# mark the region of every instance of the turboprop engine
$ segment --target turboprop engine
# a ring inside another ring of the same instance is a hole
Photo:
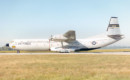
[[[75,31],[71,30],[69,31],[64,34],[51,36],[50,40],[55,41],[66,42],[64,41],[68,42],[71,41],[75,41],[76,40]]]
[[[60,35],[53,35],[55,36],[51,36],[51,40],[54,41],[65,41],[69,38],[64,37],[66,36]]]

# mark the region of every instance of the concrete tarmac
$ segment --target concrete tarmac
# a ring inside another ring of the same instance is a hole
[[[80,52],[82,53],[0,53],[0,55],[70,55],[74,54],[72,55],[81,54],[89,54],[92,55],[90,54],[95,55],[130,55],[130,52],[99,52],[89,53],[91,52],[87,53],[86,52],[84,53]]]

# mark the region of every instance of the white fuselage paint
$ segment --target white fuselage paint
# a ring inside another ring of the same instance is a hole
[[[50,39],[17,39],[19,40],[14,40],[8,45],[12,48],[18,50],[50,50],[50,48],[55,47],[62,47],[62,46],[61,42],[51,41],[48,40]],[[77,39],[76,41],[68,42],[70,43],[66,42],[63,42],[63,46],[67,48],[76,48],[78,50],[83,49],[87,49],[85,50],[90,49],[100,48],[108,45],[118,41],[119,39],[118,40],[116,39],[111,38],[106,35],[99,35],[101,36],[97,36],[85,39]]]

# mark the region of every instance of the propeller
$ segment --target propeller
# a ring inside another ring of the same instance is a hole
[[[50,40],[54,39],[53,38],[53,35],[51,35]]]

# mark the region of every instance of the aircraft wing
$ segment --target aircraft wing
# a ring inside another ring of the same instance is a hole
[[[54,41],[65,42],[69,42],[77,40],[76,39],[76,35],[74,30],[71,30],[65,33],[66,34],[59,35],[55,35],[51,37],[51,40]]]
[[[75,41],[76,40],[76,36],[75,31],[71,30],[67,32],[62,36],[64,36],[68,39],[65,41]]]

